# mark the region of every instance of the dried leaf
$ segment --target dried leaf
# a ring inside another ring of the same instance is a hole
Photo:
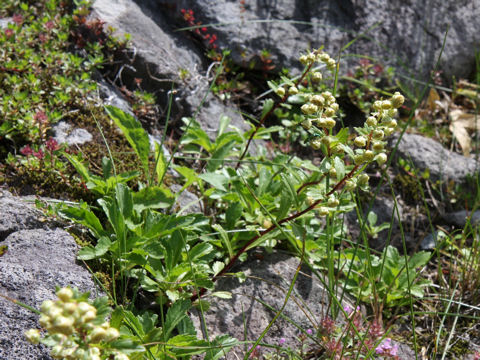
[[[480,131],[480,117],[474,114],[470,114],[457,109],[450,112],[449,114],[451,121],[449,128],[452,133],[458,141],[462,149],[463,154],[468,157],[470,155],[471,145],[471,137],[468,130],[476,132]]]
[[[440,100],[440,97],[438,93],[435,89],[436,88],[431,88],[428,96],[426,106],[432,111],[434,111],[435,110],[437,106],[436,102]]]

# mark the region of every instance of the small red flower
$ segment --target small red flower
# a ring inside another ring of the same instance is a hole
[[[43,151],[42,152],[42,148],[41,150],[40,148],[38,152],[33,152],[33,154],[36,158],[41,159],[43,159],[45,155]]]
[[[44,24],[46,25],[44,25],[47,30],[50,30],[54,28],[55,26],[54,22],[53,21],[49,21]]]
[[[57,141],[55,139],[51,138],[49,138],[46,142],[46,144],[45,144],[48,151],[52,152],[58,150],[60,148]]]
[[[16,23],[19,27],[23,22],[24,20],[22,15],[16,14],[14,15],[13,15],[12,19],[14,23]]]
[[[48,122],[48,118],[44,111],[37,111],[35,115],[34,116],[34,120],[40,124],[44,124]]]
[[[6,29],[5,32],[5,36],[8,38],[14,35],[14,31],[11,29]]]
[[[26,156],[32,155],[33,153],[33,151],[29,145],[27,145],[23,147],[20,151],[20,153]]]
[[[201,29],[204,33],[205,31],[206,33],[207,29],[206,27],[202,27]]]

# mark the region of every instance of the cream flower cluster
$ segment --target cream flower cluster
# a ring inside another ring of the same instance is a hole
[[[58,301],[47,300],[43,302],[40,309],[41,313],[39,324],[49,333],[49,346],[53,339],[54,344],[51,350],[51,356],[56,359],[81,360],[100,360],[111,354],[115,360],[128,360],[128,356],[118,351],[103,351],[102,346],[94,346],[104,343],[108,343],[117,339],[120,335],[118,330],[110,326],[109,322],[105,322],[100,325],[96,325],[94,321],[97,317],[97,309],[87,302],[76,299],[73,290],[69,288],[63,288],[57,291]],[[30,329],[24,334],[32,344],[38,344],[42,339],[39,329]]]

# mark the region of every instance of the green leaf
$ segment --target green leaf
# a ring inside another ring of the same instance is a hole
[[[212,293],[211,292],[211,296],[214,296],[223,299],[231,299],[232,297],[232,293],[227,291],[217,291]]]
[[[208,172],[197,176],[201,179],[212,185],[213,187],[226,192],[227,190],[225,186],[225,185],[228,181],[228,178],[224,175],[211,172]]]
[[[222,241],[222,243],[227,251],[230,258],[234,256],[233,246],[232,246],[228,233],[224,230],[220,224],[215,224],[211,227],[215,229],[215,230],[219,232],[220,237]]]
[[[204,360],[218,360],[227,353],[228,353],[230,349],[234,346],[238,344],[238,340],[226,334],[222,335],[218,335],[211,343],[211,347],[206,353]]]
[[[194,262],[200,258],[210,253],[213,249],[212,245],[211,245],[207,243],[199,243],[191,249],[189,254],[189,258],[191,262]]]
[[[152,209],[167,208],[173,204],[174,198],[169,189],[164,188],[159,186],[151,186],[143,189],[133,194],[133,209],[139,213],[146,209]]]
[[[185,241],[186,235],[182,230],[176,230],[172,235],[170,239],[164,242],[164,246],[166,251],[165,258],[165,265],[168,271],[171,271],[177,264],[181,258],[182,250],[185,245]]]
[[[167,313],[165,320],[163,337],[165,339],[169,339],[171,333],[183,318],[187,316],[186,312],[191,308],[191,304],[190,300],[179,300],[174,303],[170,308]]]
[[[270,112],[274,105],[274,101],[271,99],[266,99],[263,104],[262,114],[261,115],[261,119],[263,120],[266,115]]]
[[[92,212],[85,208],[87,204],[83,204],[81,208],[73,207],[63,207],[58,211],[59,215],[70,220],[75,222],[75,223],[83,225],[90,229],[95,237],[99,238],[106,233],[105,232],[98,218]]]
[[[217,137],[219,137],[224,133],[231,121],[231,118],[225,115],[221,115],[220,117],[219,128],[217,135]]]
[[[289,212],[291,206],[293,202],[292,196],[290,191],[286,189],[283,189],[281,195],[279,210],[278,214],[277,215],[276,220],[279,221],[285,217]]]
[[[106,236],[103,236],[98,239],[97,245],[95,247],[87,246],[79,250],[77,258],[80,260],[90,260],[98,258],[106,254],[110,247],[112,243]]]
[[[119,184],[117,185],[116,190],[116,196],[119,207],[125,219],[128,219],[132,217],[133,203],[133,201],[132,194],[129,188],[124,184]]]
[[[232,229],[235,228],[235,225],[237,221],[241,216],[243,212],[243,207],[241,203],[239,202],[232,202],[228,208],[225,215],[226,223],[228,229]]]
[[[368,214],[367,219],[368,223],[370,226],[374,226],[377,222],[377,214],[372,211],[371,210]]]
[[[337,175],[337,179],[343,179],[345,175],[345,165],[343,161],[343,160],[338,157],[335,157],[334,160],[334,167],[336,171]]]
[[[105,108],[108,114],[114,121],[124,134],[127,140],[137,154],[143,167],[145,175],[148,177],[149,171],[148,160],[149,156],[150,146],[148,135],[141,125],[142,124],[131,115],[116,107],[108,105]]]
[[[216,170],[220,165],[222,165],[224,159],[229,153],[235,144],[236,140],[232,140],[215,150],[211,156],[211,159],[208,161],[207,166],[207,171],[212,172]]]
[[[167,162],[161,147],[159,143],[155,143],[155,157],[156,161],[155,166],[155,170],[157,178],[157,183],[160,184],[160,182],[164,176],[164,175],[167,170]]]
[[[91,178],[90,174],[87,168],[80,162],[76,156],[70,154],[64,153],[63,154],[69,161],[74,167],[75,169],[85,182],[90,182]]]

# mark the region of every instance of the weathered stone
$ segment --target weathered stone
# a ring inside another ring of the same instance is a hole
[[[202,212],[200,203],[200,199],[194,194],[187,190],[184,190],[179,196],[177,200],[176,205],[179,211],[183,209],[183,214],[197,213]],[[174,194],[178,193],[183,187],[177,184],[173,184],[170,188]]]
[[[475,211],[474,213],[468,212],[465,210],[461,210],[459,211],[445,214],[443,217],[444,221],[451,225],[453,225],[459,228],[464,228],[467,223],[467,219],[474,226],[480,224],[480,211]]]
[[[19,197],[15,197],[7,191],[1,189],[0,194],[0,242],[4,240],[7,236],[16,231],[27,229],[41,229],[39,228],[48,229],[48,224],[42,215],[41,212],[35,209],[25,202]]]
[[[429,179],[433,181],[439,180],[444,181],[453,181],[460,184],[465,182],[468,175],[472,175],[477,174],[480,168],[480,164],[472,158],[469,158],[446,149],[438,142],[420,135],[405,133],[400,142],[397,149],[396,156],[408,161],[411,160],[413,164],[421,173],[428,169],[430,175]],[[392,148],[398,140],[398,135],[395,135],[391,141]]]
[[[326,50],[336,56],[346,44],[355,39],[343,53],[369,55],[410,74],[415,78],[421,77],[426,78],[434,67],[441,50],[445,34],[447,36],[439,67],[449,81],[452,76],[463,77],[469,76],[475,68],[475,49],[480,41],[480,34],[476,26],[480,11],[480,1],[452,1],[432,0],[427,3],[418,1],[388,2],[377,0],[343,1],[324,1],[304,0],[292,2],[288,0],[247,2],[243,7],[240,3],[226,0],[162,0],[155,2],[173,10],[172,17],[180,15],[180,9],[193,9],[196,19],[206,24],[216,24],[210,30],[218,36],[217,45],[231,50],[234,61],[241,66],[248,66],[252,58],[257,58],[257,67],[261,67],[259,56],[264,48],[270,52],[278,70],[282,67],[298,67],[297,59],[300,52],[324,45]]]
[[[54,139],[59,143],[65,143],[69,145],[80,145],[92,141],[93,137],[87,130],[80,128],[73,128],[72,130],[72,125],[64,121],[61,121],[52,127],[54,134]]]
[[[286,295],[300,261],[296,257],[276,251],[270,254],[265,253],[259,254],[258,258],[254,256],[239,266],[235,267],[233,271],[244,271],[247,278],[242,284],[237,278],[227,277],[219,280],[216,287],[216,291],[227,291],[232,293],[232,299],[212,299],[210,309],[204,313],[205,324],[200,325],[200,316],[194,318],[197,329],[206,327],[211,338],[221,334],[228,334],[240,340],[255,341],[273,318],[276,312],[281,309],[285,301]],[[306,266],[302,266],[292,293],[280,317],[276,320],[262,341],[276,346],[281,338],[285,338],[287,344],[293,347],[299,344],[298,336],[302,333],[299,329],[312,329],[317,328],[319,323],[328,311],[328,294],[322,282]],[[353,307],[352,303],[344,296],[343,303]],[[287,321],[284,317],[289,318],[292,322]]]
[[[34,229],[32,230],[23,230],[10,234],[0,245],[7,245],[7,251],[0,258],[0,291],[2,295],[38,309],[44,300],[55,298],[55,286],[67,286],[76,287],[81,291],[93,291],[95,287],[88,271],[75,263],[77,246],[73,237],[61,229],[52,230]],[[37,315],[0,296],[0,359],[23,359],[27,360],[50,359],[48,350],[43,346],[35,346],[28,343],[24,337],[24,332],[30,328],[39,328]]]

